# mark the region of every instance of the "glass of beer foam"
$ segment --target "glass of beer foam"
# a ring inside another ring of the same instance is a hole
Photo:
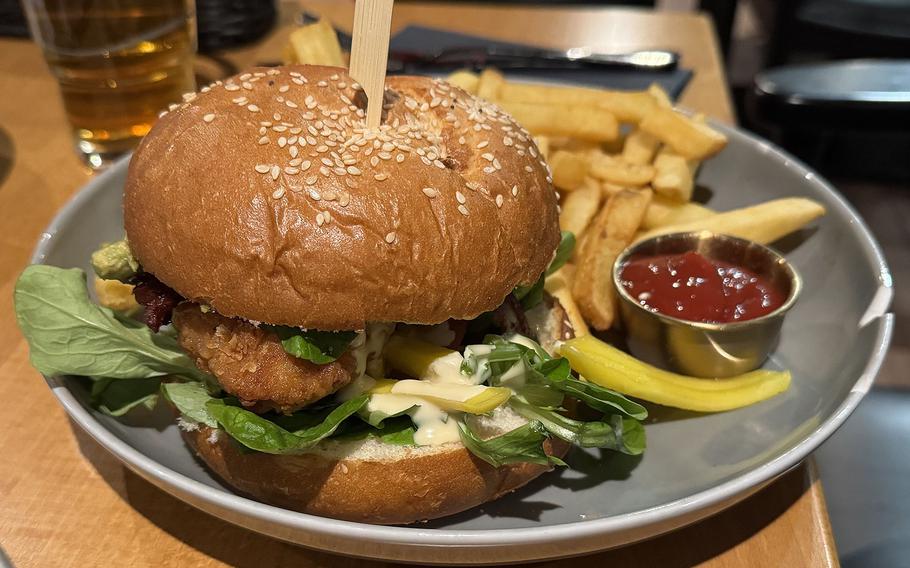
[[[91,169],[102,169],[116,158],[133,149],[169,105],[181,101],[181,95],[195,90],[193,63],[196,47],[195,5],[193,0],[22,0],[33,37],[40,44],[51,71],[58,80],[66,113],[72,128],[77,152]]]

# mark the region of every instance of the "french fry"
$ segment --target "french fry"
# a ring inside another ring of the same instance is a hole
[[[807,198],[782,198],[747,207],[721,213],[684,223],[661,226],[646,232],[638,237],[637,241],[661,234],[705,230],[717,233],[727,234],[765,244],[771,243],[782,237],[799,229],[825,214],[825,208],[819,203]]]
[[[545,160],[548,160],[552,152],[552,145],[551,138],[543,135],[533,136],[534,141],[537,146],[539,153],[543,156]]]
[[[564,309],[574,331],[575,337],[579,337],[591,333],[571,292],[576,269],[575,265],[567,264],[557,271],[545,278],[545,290],[552,296],[557,299]]]
[[[589,106],[609,111],[621,122],[639,123],[657,104],[653,96],[645,91],[614,91],[589,88],[504,82],[498,92],[499,100],[509,102],[543,104],[566,106]]]
[[[671,109],[665,108],[656,108],[643,119],[639,125],[641,130],[654,136],[669,146],[677,153],[689,159],[703,160],[718,153],[726,146],[727,140],[725,136],[706,125]]]
[[[498,105],[511,114],[524,127],[534,135],[541,134],[551,136],[569,136],[588,141],[597,142],[612,140],[619,136],[619,125],[614,115],[607,111],[593,107],[585,107],[566,105],[556,105],[502,101],[497,101]]]
[[[604,181],[600,183],[601,191],[605,198],[608,198],[615,194],[628,189],[634,189],[626,186]]]
[[[580,187],[573,191],[566,194],[562,201],[559,219],[560,229],[571,232],[577,237],[581,237],[591,220],[596,214],[600,206],[602,194],[600,184],[591,178],[586,178]]]
[[[612,279],[612,267],[617,256],[633,240],[653,194],[650,190],[634,191],[630,190],[621,192],[611,197],[589,227],[577,266],[577,272],[572,291],[581,312],[592,327],[598,330],[606,330],[612,325],[615,317],[615,290]]]
[[[651,163],[660,145],[660,141],[653,135],[637,129],[626,135],[621,156],[624,161],[631,164],[642,165],[646,165]]]
[[[668,150],[664,150],[659,153],[654,161],[655,174],[651,184],[656,193],[670,199],[680,202],[686,202],[691,200],[694,187],[694,176],[698,162],[693,160],[689,160]]]
[[[294,59],[293,63],[346,67],[346,63],[335,31],[327,20],[321,20],[316,23],[305,25],[296,29],[290,34],[289,41],[293,49]]]
[[[671,99],[665,89],[660,85],[656,83],[652,83],[648,88],[647,91],[655,100],[658,106],[664,108],[672,108],[673,104]]]
[[[690,202],[680,203],[657,194],[655,194],[646,212],[641,228],[645,230],[655,229],[662,226],[685,223],[702,219],[715,215],[715,211],[699,204]]]
[[[588,159],[583,155],[563,150],[556,150],[548,160],[548,163],[552,172],[553,184],[558,188],[569,191],[576,189],[584,183],[590,164]]]
[[[647,185],[653,179],[655,171],[653,167],[649,165],[630,164],[617,157],[601,153],[592,154],[590,171],[591,175],[603,181],[618,185],[629,187],[637,187]]]
[[[449,74],[446,78],[447,82],[461,88],[470,94],[476,95],[478,91],[480,79],[477,74],[467,70],[459,70]]]
[[[118,311],[130,313],[138,310],[140,306],[135,299],[132,292],[134,286],[115,280],[95,278],[94,285],[99,304],[105,307]]]
[[[503,76],[498,70],[491,68],[486,68],[480,74],[477,87],[476,95],[481,98],[493,102],[499,101],[501,91],[506,82]]]

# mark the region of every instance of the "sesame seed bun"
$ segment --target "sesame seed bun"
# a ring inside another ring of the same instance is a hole
[[[431,324],[451,318],[470,319],[499,305],[514,286],[535,281],[551,260],[559,239],[556,198],[546,167],[530,135],[500,109],[442,81],[419,77],[388,77],[384,119],[380,132],[366,132],[361,92],[343,69],[317,66],[258,68],[207,87],[161,118],[132,157],[124,198],[125,226],[132,250],[144,269],[188,299],[208,304],[220,313],[249,320],[328,330],[362,328],[368,320]]]
[[[477,458],[458,442],[439,446],[407,447],[384,444],[371,439],[355,442],[325,444],[311,453],[296,455],[275,455],[243,451],[230,437],[205,426],[195,424],[181,429],[185,441],[222,480],[239,491],[261,501],[292,510],[339,519],[376,524],[404,524],[451,515],[488,502],[517,489],[551,468],[529,463],[515,463],[496,468]],[[525,421],[506,408],[483,420],[490,436],[519,427]],[[563,458],[570,446],[557,438],[545,441],[544,448],[551,455]]]

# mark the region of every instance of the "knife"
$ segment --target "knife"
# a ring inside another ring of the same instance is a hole
[[[567,69],[588,68],[623,69],[643,71],[671,71],[678,65],[679,57],[677,53],[665,50],[643,50],[624,53],[597,53],[590,47],[575,47],[565,50],[554,50],[520,47],[491,46],[487,47],[458,47],[448,48],[435,53],[426,53],[394,50],[390,53],[388,72],[393,73],[411,72],[434,67],[468,67],[478,71],[487,66],[494,66],[503,69]]]

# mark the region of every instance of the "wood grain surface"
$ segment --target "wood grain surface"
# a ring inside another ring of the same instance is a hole
[[[57,88],[36,47],[24,40],[0,40],[0,214],[0,397],[5,403],[0,422],[0,544],[18,567],[79,566],[389,566],[324,554],[285,544],[234,526],[191,508],[131,473],[85,434],[72,427],[41,377],[28,365],[27,348],[16,327],[11,303],[14,283],[51,216],[90,178],[74,155]],[[836,566],[837,562],[822,491],[811,466],[801,466],[744,502],[704,522],[645,543],[574,560],[550,562],[545,566],[700,566],[723,567],[762,566]],[[414,22],[515,40],[533,37],[546,46],[593,44],[602,47],[667,47],[681,51],[684,65],[695,70],[695,78],[681,99],[684,105],[729,122],[734,119],[710,22],[700,15],[656,14],[623,10],[498,8],[400,3],[392,29]],[[277,59],[286,29],[282,27],[261,44],[229,55],[238,64]],[[305,2],[307,8],[328,13],[340,24],[350,27],[353,2]]]

